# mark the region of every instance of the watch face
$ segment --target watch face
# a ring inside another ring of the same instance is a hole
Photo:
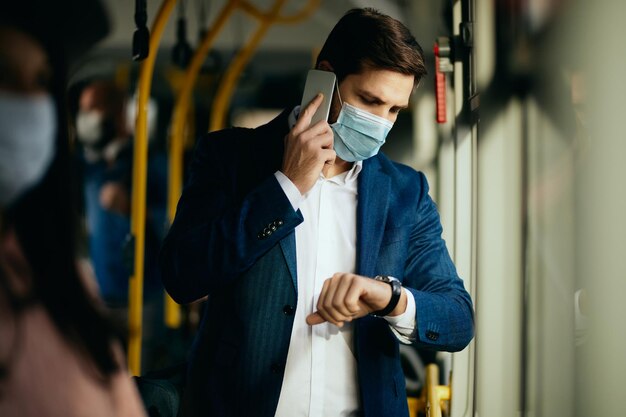
[[[378,275],[373,279],[380,281],[389,283],[393,281],[400,281],[396,278],[384,275]]]
[[[390,282],[390,280],[388,276],[382,275],[378,275],[374,277],[374,279],[379,281],[386,282]]]

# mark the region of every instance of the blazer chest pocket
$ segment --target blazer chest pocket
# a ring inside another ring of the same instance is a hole
[[[396,227],[385,230],[381,243],[376,269],[377,273],[391,275],[402,280],[404,276],[404,270],[406,262],[411,231],[413,228],[412,224],[406,226]]]
[[[402,226],[385,229],[381,243],[381,247],[389,245],[400,242],[406,244],[410,236],[411,231],[416,226],[412,224]]]

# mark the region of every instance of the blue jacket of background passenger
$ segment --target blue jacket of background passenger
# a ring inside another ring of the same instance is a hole
[[[178,205],[176,217],[162,248],[160,259],[164,284],[170,295],[179,303],[187,303],[208,295],[209,300],[191,355],[183,408],[185,415],[212,416],[273,416],[278,403],[294,317],[291,307],[295,307],[297,298],[295,228],[304,221],[302,214],[295,211],[273,175],[281,166],[289,111],[285,111],[270,123],[255,129],[233,128],[209,134],[201,139],[196,148],[189,178]],[[436,207],[428,194],[428,186],[424,175],[379,154],[365,161],[359,176],[357,214],[357,273],[369,277],[381,274],[397,277],[416,299],[417,346],[421,348],[452,351],[462,350],[473,338],[473,312],[472,301],[456,271],[441,236],[441,225]],[[363,416],[408,416],[404,378],[399,358],[399,345],[384,319],[368,316],[354,322],[354,339]]]

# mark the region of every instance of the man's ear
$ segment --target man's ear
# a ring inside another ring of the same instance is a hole
[[[317,65],[316,69],[330,72],[334,72],[334,70],[331,64],[326,60],[321,60]]]

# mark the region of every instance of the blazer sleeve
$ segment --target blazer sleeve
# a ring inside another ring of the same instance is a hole
[[[241,129],[228,132],[217,132],[201,139],[195,151],[190,171],[190,176],[178,204],[175,219],[163,244],[160,255],[160,264],[164,286],[175,301],[185,304],[210,294],[214,288],[228,284],[251,266],[264,254],[292,231],[303,219],[299,211],[294,211],[289,201],[282,190],[271,169],[258,167],[253,161],[263,161],[264,154],[242,156],[241,138],[249,137],[252,131]],[[255,153],[254,147],[249,153]]]
[[[428,184],[424,175],[420,172],[421,191],[418,199],[417,216],[418,221],[411,230],[404,282],[405,287],[414,295],[416,306],[416,344],[422,348],[451,351],[459,351],[466,347],[473,337],[474,331],[473,307],[471,298],[458,275],[441,235],[442,229],[437,207],[428,194]]]

